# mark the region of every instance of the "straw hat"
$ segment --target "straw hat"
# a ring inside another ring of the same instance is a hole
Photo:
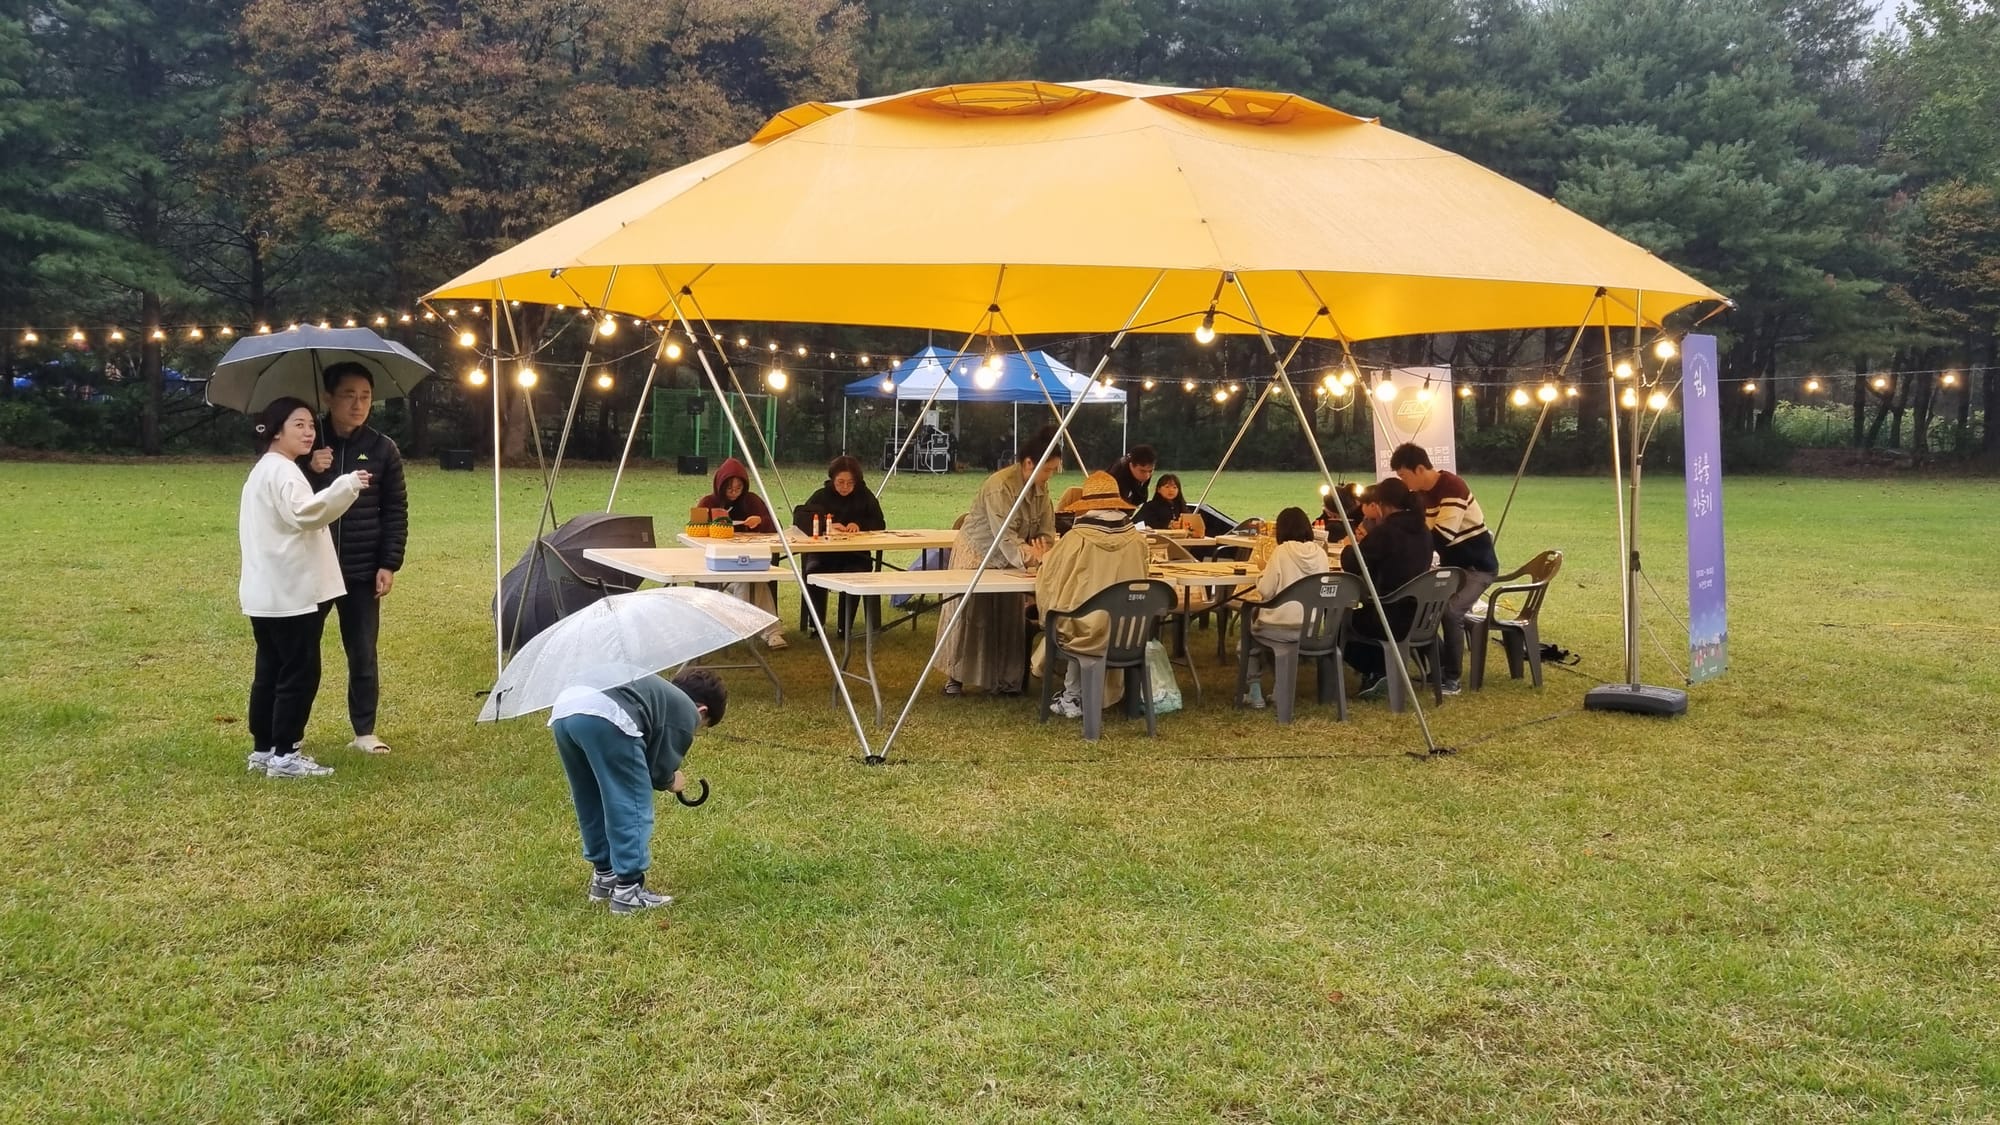
[[[1136,509],[1136,505],[1128,502],[1121,496],[1117,480],[1107,472],[1099,471],[1089,475],[1082,486],[1080,497],[1060,508],[1064,513],[1078,513],[1090,511],[1115,509],[1128,512]]]

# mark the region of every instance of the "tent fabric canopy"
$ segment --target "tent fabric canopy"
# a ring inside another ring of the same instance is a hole
[[[686,286],[706,318],[970,329],[999,313],[1013,333],[1091,332],[1122,323],[1150,290],[1140,331],[1190,332],[1212,306],[1217,332],[1250,332],[1260,323],[1282,333],[1358,339],[1419,333],[1576,325],[1603,288],[1615,322],[1657,324],[1671,312],[1721,295],[1636,245],[1466,159],[1382,126],[1290,95],[1231,89],[1194,90],[1093,81],[966,84],[844,103],[812,103],[782,112],[748,142],[660,175],[536,235],[431,292],[429,299],[511,300],[579,305],[655,320],[672,317],[672,298]]]
[[[983,387],[977,373],[987,357],[982,354],[953,352],[930,346],[898,364],[884,377],[871,377],[849,383],[844,389],[845,396],[887,399],[893,396],[882,385],[885,377],[895,382],[894,398],[899,402],[996,403],[1040,403],[1051,400],[1058,406],[1067,406],[1081,393],[1089,404],[1121,405],[1127,400],[1124,390],[1096,385],[1090,378],[1041,351],[999,354],[999,375]]]

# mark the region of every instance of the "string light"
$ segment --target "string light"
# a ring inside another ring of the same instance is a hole
[[[1276,398],[1283,397],[1284,393],[1284,388],[1282,384],[1273,384],[1270,391],[1271,397]]]
[[[1214,326],[1216,312],[1211,308],[1204,316],[1192,335],[1197,343],[1204,345],[1211,344],[1215,338],[1216,334]]]
[[[399,318],[399,322],[403,324],[408,324],[412,322],[412,316],[408,313],[403,313]],[[428,314],[427,315],[426,319],[429,319]]]
[[[1319,384],[1314,386],[1314,392],[1316,397],[1325,397],[1328,393],[1327,385]]]
[[[1677,347],[1672,337],[1661,337],[1654,346],[1654,353],[1657,358],[1663,361],[1672,360],[1677,354]]]
[[[1461,398],[1471,398],[1474,392],[1472,386],[1460,386],[1458,393]]]
[[[1821,389],[1821,382],[1816,378],[1808,378],[1804,385],[1804,390],[1808,393],[1818,393]]]
[[[538,375],[532,368],[524,367],[517,373],[517,384],[523,388],[533,388],[538,381]]]
[[[1614,376],[1618,379],[1630,379],[1633,374],[1633,365],[1628,361],[1620,360],[1614,367]]]
[[[597,329],[599,335],[606,338],[612,337],[617,331],[617,323],[615,318],[607,315],[601,321]]]
[[[1872,381],[1871,386],[1877,391],[1883,391],[1887,389],[1889,385],[1888,378],[1881,376],[1876,376]]]
[[[1519,407],[1525,407],[1529,405],[1531,400],[1529,393],[1524,389],[1516,389],[1511,396],[1511,401],[1514,406]]]
[[[896,386],[892,376],[885,376],[881,382],[881,389],[886,394],[894,394]]]
[[[480,387],[485,385],[487,381],[487,374],[481,367],[474,367],[467,372],[466,380],[472,387]]]
[[[233,337],[235,333],[232,326],[224,325],[219,329],[219,335],[225,338]]]
[[[1655,391],[1648,398],[1648,406],[1656,412],[1665,410],[1669,404],[1669,396],[1663,392]]]
[[[447,317],[456,317],[458,314],[458,310],[454,307],[447,307],[445,311]],[[517,307],[519,302],[514,302]]]
[[[1416,397],[1419,402],[1428,402],[1432,396],[1432,390],[1427,382],[1417,390]]]
[[[1958,375],[1956,371],[1946,371],[1941,378],[1941,382],[1943,386],[1948,387],[1956,386],[1958,379]]]
[[[323,319],[318,326],[322,329],[330,329],[331,326],[328,320]]]
[[[1747,394],[1755,394],[1757,390],[1757,383],[1753,381],[1748,381],[1743,386],[1743,391]]]
[[[464,331],[459,334],[458,339],[459,346],[463,348],[471,348],[475,346],[477,342],[477,337],[472,331]]]
[[[773,368],[767,373],[765,381],[772,390],[781,391],[785,389],[788,383],[788,375],[781,369]]]
[[[345,320],[344,327],[349,328],[353,328],[357,327],[357,321],[351,317]]]
[[[1635,388],[1627,387],[1622,392],[1620,398],[1620,405],[1628,409],[1636,409],[1639,404],[1639,398]]]
[[[596,377],[596,385],[600,390],[607,391],[611,390],[614,385],[614,377],[608,372],[600,372]]]
[[[1226,403],[1229,397],[1229,392],[1224,388],[1218,387],[1213,395],[1214,401],[1219,404]]]
[[[1332,489],[1330,484],[1322,483],[1319,487],[1319,494],[1323,499],[1330,496]]]
[[[801,345],[796,350],[798,356],[804,358],[809,353],[805,346]]]
[[[1351,388],[1358,382],[1358,373],[1351,360],[1349,360],[1338,375],[1338,382],[1342,387]]]
[[[859,358],[859,363],[864,366],[870,365],[870,356],[866,354],[862,354]]]
[[[1145,390],[1150,391],[1154,389],[1156,385],[1155,380],[1151,378],[1142,379],[1142,386]]]
[[[669,360],[679,360],[684,352],[678,343],[669,343],[664,350],[665,357]]]
[[[268,324],[260,324],[257,326],[256,333],[262,335],[268,335],[271,330]]]
[[[32,345],[38,343],[39,339],[38,335],[32,330],[27,330],[22,337],[22,343],[26,345]]]
[[[1334,396],[1344,398],[1351,392],[1352,388],[1350,384],[1341,380],[1336,380],[1329,389]]]
[[[1195,381],[1188,379],[1182,382],[1184,392],[1193,392],[1196,388]]]
[[[774,341],[768,344],[768,350],[772,353],[776,353],[779,349],[779,345]]]
[[[109,336],[110,341],[115,343],[124,341],[125,336],[121,329],[113,329]]]
[[[203,338],[203,334],[201,328],[197,326],[190,329],[188,333],[188,339],[197,341]]]
[[[1558,388],[1552,383],[1543,383],[1535,395],[1542,403],[1553,403],[1559,396]]]
[[[1580,389],[1573,385],[1565,387],[1565,396],[1571,398],[1576,398],[1580,396]]]
[[[1399,394],[1399,388],[1393,381],[1385,379],[1377,384],[1372,393],[1375,398],[1384,403],[1393,402]]]
[[[373,320],[373,324],[378,327],[387,326],[388,320],[385,315],[377,315]]]
[[[79,328],[73,330],[70,336],[70,342],[80,344],[86,342],[86,337],[84,332]]]
[[[739,348],[747,348],[748,344],[747,337],[738,336],[736,340],[736,346]]]
[[[156,327],[149,333],[149,338],[154,341],[164,341],[167,335],[163,329]]]
[[[1232,382],[1228,384],[1228,389],[1231,394],[1235,394],[1240,392],[1241,388],[1240,384],[1236,382]]]

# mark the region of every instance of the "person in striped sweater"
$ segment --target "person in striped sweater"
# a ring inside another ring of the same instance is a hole
[[[1407,487],[1425,496],[1426,521],[1432,531],[1441,565],[1461,570],[1460,584],[1447,609],[1444,628],[1441,677],[1445,694],[1459,694],[1465,647],[1465,616],[1496,577],[1499,569],[1493,538],[1485,524],[1481,507],[1466,482],[1455,473],[1435,469],[1424,447],[1406,442],[1391,452],[1390,468]]]

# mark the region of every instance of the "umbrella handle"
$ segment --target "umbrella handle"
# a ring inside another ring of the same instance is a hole
[[[697,807],[705,803],[709,795],[709,785],[705,778],[699,778],[696,783],[700,786],[700,793],[698,797],[691,799],[683,792],[676,792],[675,797],[681,805],[692,808]]]

